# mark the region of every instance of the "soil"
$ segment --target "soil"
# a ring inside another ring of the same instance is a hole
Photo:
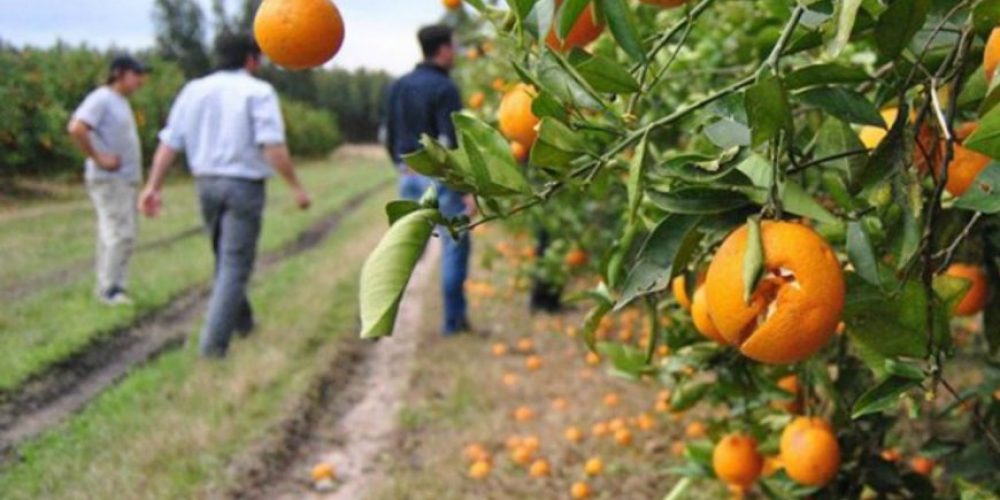
[[[0,464],[15,453],[16,445],[63,421],[108,387],[120,380],[132,369],[183,343],[201,315],[209,289],[206,284],[181,294],[162,309],[138,320],[135,324],[98,337],[91,346],[59,363],[15,390],[0,394]],[[320,244],[336,229],[343,218],[355,210],[375,193],[385,188],[388,184],[383,183],[353,198],[335,211],[326,215],[292,241],[281,248],[263,255],[258,261],[257,272],[264,273],[288,259],[312,249]]]
[[[381,457],[397,443],[398,415],[410,385],[414,357],[426,333],[424,328],[427,298],[437,281],[432,278],[440,248],[434,243],[415,269],[399,311],[393,338],[374,342],[345,338],[325,374],[318,378],[299,405],[292,410],[272,438],[236,461],[232,471],[238,485],[225,496],[233,498],[288,499],[335,499],[354,500],[370,496],[373,488],[382,483],[388,470]],[[331,463],[337,472],[336,488],[328,492],[315,491],[308,472],[317,463]]]

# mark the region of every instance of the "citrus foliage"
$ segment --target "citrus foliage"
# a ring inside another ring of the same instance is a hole
[[[617,374],[656,378],[671,390],[670,409],[678,413],[699,406],[717,415],[705,438],[689,442],[681,477],[720,477],[736,489],[755,488],[772,497],[852,498],[875,493],[911,497],[994,491],[1000,486],[1000,372],[996,365],[1000,328],[1000,83],[983,66],[996,58],[984,45],[1000,22],[997,2],[944,0],[844,1],[744,1],[508,0],[505,5],[467,0],[469,10],[450,11],[446,19],[463,23],[463,38],[471,47],[458,74],[469,94],[482,93],[471,110],[456,116],[460,147],[450,151],[430,138],[406,161],[413,169],[477,196],[481,216],[445,221],[450,231],[464,231],[495,219],[549,227],[558,242],[538,262],[560,262],[574,248],[591,255],[584,267],[558,266],[563,274],[588,272],[601,283],[583,296],[594,303],[582,337],[614,362]],[[595,332],[603,316],[630,306],[644,309],[653,328],[641,345],[599,342]],[[791,458],[796,464],[763,476],[764,466]],[[899,448],[916,459],[910,464],[886,453]],[[666,345],[672,356],[653,362],[657,347]],[[945,272],[959,262],[979,272]],[[526,162],[514,157],[520,147],[528,151]],[[399,265],[380,272],[407,273]],[[695,319],[685,308],[693,296]],[[795,420],[800,411],[818,418]]]

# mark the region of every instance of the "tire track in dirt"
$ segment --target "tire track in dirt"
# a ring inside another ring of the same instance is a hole
[[[204,310],[204,303],[210,290],[209,285],[200,285],[180,294],[166,306],[139,319],[131,325],[101,336],[79,353],[69,357],[12,391],[0,392],[0,464],[12,458],[18,444],[39,434],[69,417],[106,389],[127,375],[129,371],[184,343],[191,329]],[[294,240],[258,259],[256,273],[265,273],[291,258],[317,247],[339,226],[341,221],[378,192],[387,188],[392,182],[383,182],[348,200],[345,204],[322,217]]]
[[[277,432],[234,462],[231,473],[238,481],[234,489],[226,493],[225,498],[250,499],[327,499],[360,500],[370,493],[384,475],[379,458],[394,445],[398,424],[397,415],[403,404],[412,372],[412,360],[422,340],[426,296],[435,290],[433,276],[440,250],[434,241],[415,270],[401,304],[393,338],[372,343],[352,336],[342,339],[325,372],[315,379],[300,401],[278,427]],[[338,472],[337,489],[326,493],[313,492],[307,471],[317,462],[332,463]]]
[[[85,274],[91,271],[93,264],[91,259],[82,259],[62,268],[38,276],[32,277],[25,281],[0,290],[0,301],[12,301],[22,299],[38,293],[46,289],[67,283],[80,278]],[[135,249],[136,253],[145,252],[166,247],[202,233],[203,229],[201,226],[196,226],[166,237],[139,245]]]

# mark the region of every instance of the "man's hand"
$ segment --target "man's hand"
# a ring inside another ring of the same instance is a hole
[[[300,186],[293,188],[293,195],[295,199],[296,204],[300,210],[306,210],[310,208],[311,204],[311,199],[308,193]]]
[[[141,193],[138,202],[138,207],[141,213],[151,218],[154,218],[158,216],[160,212],[162,204],[162,200],[160,191],[151,187],[146,187]]]
[[[121,158],[117,155],[102,153],[95,153],[93,159],[96,165],[100,168],[107,171],[116,171],[120,169],[121,165]]]

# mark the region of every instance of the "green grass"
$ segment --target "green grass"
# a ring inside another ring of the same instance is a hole
[[[383,230],[381,206],[387,199],[385,192],[349,218],[322,247],[291,259],[255,284],[252,294],[262,325],[257,336],[234,345],[230,358],[221,363],[198,361],[192,348],[171,352],[132,373],[126,380],[103,394],[71,421],[22,446],[23,460],[0,472],[0,496],[12,499],[55,498],[196,498],[216,494],[240,480],[226,474],[232,457],[262,437],[266,429],[284,415],[335,351],[334,338],[355,333],[357,274],[362,261]]]
[[[0,309],[0,389],[7,390],[17,387],[29,378],[88,345],[103,334],[130,324],[142,315],[161,308],[174,297],[195,285],[207,283],[211,274],[212,258],[207,240],[201,236],[182,240],[163,248],[138,254],[132,262],[131,291],[137,304],[130,308],[107,308],[95,303],[90,277],[44,291]],[[295,237],[326,213],[341,206],[350,198],[392,177],[392,171],[379,161],[348,157],[340,160],[351,165],[332,168],[317,166],[306,170],[304,177],[313,193],[315,205],[308,213],[300,213],[293,207],[288,190],[278,182],[272,182],[261,242],[262,252],[278,248]]]

